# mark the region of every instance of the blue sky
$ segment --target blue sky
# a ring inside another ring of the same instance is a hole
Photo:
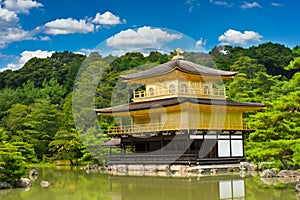
[[[153,0],[149,1],[137,0],[87,0],[83,1],[75,0],[0,0],[0,70],[9,69],[16,70],[23,66],[26,61],[33,57],[46,57],[57,51],[68,51],[87,54],[96,49],[103,54],[115,54],[120,55],[127,51],[141,51],[146,53],[152,50],[158,50],[167,52],[177,47],[187,50],[209,51],[216,45],[230,44],[228,45],[247,47],[269,41],[283,44],[291,48],[300,44],[300,26],[298,14],[300,5],[299,1],[269,0],[242,1],[230,0],[179,0],[175,1],[165,0]]]

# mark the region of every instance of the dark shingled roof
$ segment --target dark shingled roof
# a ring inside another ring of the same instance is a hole
[[[211,105],[222,106],[239,106],[244,107],[242,106],[253,107],[264,107],[264,104],[259,103],[239,102],[232,101],[228,100],[214,99],[215,100],[209,99],[193,98],[175,97],[174,98],[170,98],[141,102],[136,102],[119,106],[112,107],[100,109],[93,110],[97,113],[101,113],[106,114],[104,113],[125,112],[134,111],[147,109],[151,108],[166,107],[181,104],[187,102],[189,102],[195,104]]]
[[[157,66],[151,69],[144,71],[132,74],[126,75],[121,76],[122,79],[126,80],[139,79],[152,77],[165,74],[171,71],[176,67],[180,68],[179,69],[179,70],[194,74],[202,75],[223,76],[233,76],[237,74],[237,72],[234,72],[219,70],[212,68],[207,67],[187,61],[183,59],[174,59],[168,62]]]

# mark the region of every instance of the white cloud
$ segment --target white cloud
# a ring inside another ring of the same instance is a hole
[[[199,7],[200,5],[200,3],[197,3],[196,0],[186,0],[186,3],[189,7],[189,12],[192,12],[194,10],[195,6]]]
[[[5,8],[16,13],[24,13],[28,14],[30,9],[32,8],[36,8],[41,7],[44,5],[36,1],[28,0],[4,0],[4,2],[3,3]]]
[[[95,17],[92,22],[97,24],[106,25],[115,25],[119,24],[126,23],[126,20],[122,20],[122,21],[119,19],[121,18],[115,15],[110,12],[108,12],[108,11],[103,14],[97,13]]]
[[[3,59],[11,59],[15,57],[12,55],[8,55],[0,53],[0,58]]]
[[[91,49],[83,48],[78,51],[73,53],[89,56],[88,55],[93,52],[98,52],[100,55],[100,50]]]
[[[276,7],[280,7],[285,5],[281,3],[278,3],[272,2],[271,5]]]
[[[84,52],[77,51],[72,53],[82,55],[84,55],[85,57],[86,53]]]
[[[85,20],[78,20],[70,18],[66,18],[68,19],[57,19],[53,21],[46,23],[43,28],[45,33],[53,35],[65,34],[80,33],[86,33],[93,32],[94,30],[94,24],[90,23]]]
[[[50,41],[52,39],[48,36],[41,36],[40,39],[42,41]]]
[[[224,1],[218,1],[210,0],[210,3],[212,3],[216,5],[229,7],[233,7],[233,5],[235,4]]]
[[[215,1],[214,4],[228,7],[233,7],[233,5],[234,4],[230,3],[223,1]]]
[[[8,10],[9,9],[1,8],[1,5],[0,7],[0,30],[6,27],[6,26],[13,25],[17,23],[18,23],[19,19],[17,15],[13,12]]]
[[[50,51],[35,50],[37,51],[23,51],[21,54],[21,56],[18,61],[17,61],[13,63],[9,63],[6,68],[1,69],[1,71],[4,71],[8,69],[15,70],[17,70],[24,66],[24,64],[32,58],[36,57],[39,58],[46,58],[51,56],[54,52],[55,51],[48,52]]]
[[[23,30],[19,23],[19,18],[16,13],[0,6],[0,48],[4,48],[5,47],[9,44],[13,42],[18,41],[34,39],[31,32]]]
[[[240,8],[245,9],[253,8],[258,7],[260,8],[261,6],[259,3],[255,2],[251,3],[247,2],[242,2],[245,3],[241,6],[240,7]]]
[[[120,49],[128,49],[126,50],[135,49],[157,49],[163,46],[164,43],[173,41],[173,40],[182,38],[182,34],[171,34],[166,31],[163,30],[158,28],[153,28],[146,26],[140,28],[136,30],[129,29],[125,31],[122,31],[106,40],[106,42],[107,46],[114,47]]]
[[[204,48],[202,47],[206,46],[206,40],[205,40],[202,38],[200,38],[196,43],[196,48]]]
[[[262,38],[262,37],[259,33],[252,31],[244,31],[244,33],[231,29],[229,29],[222,35],[218,38],[220,43],[224,45],[226,44],[231,45],[242,45],[244,46],[248,44],[249,43],[256,42],[260,42]]]
[[[7,28],[4,30],[2,31],[0,28],[0,48],[4,48],[9,44],[13,42],[27,40],[33,40],[34,38],[31,33],[31,32],[26,31],[21,28],[22,27],[16,26],[18,27],[11,27]]]

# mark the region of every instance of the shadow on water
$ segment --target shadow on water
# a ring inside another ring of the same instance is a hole
[[[62,167],[60,168],[42,168],[38,170],[39,175],[37,179],[33,181],[30,189],[20,189],[0,190],[0,199],[11,200],[91,200],[151,200],[177,200],[181,199],[188,200],[197,199],[206,200],[225,200],[236,199],[263,200],[268,199],[277,200],[290,200],[297,199],[294,189],[294,184],[290,183],[286,184],[278,182],[272,182],[268,185],[258,178],[249,177],[244,179],[238,175],[232,175],[208,176],[188,178],[132,176],[115,176],[97,172],[87,173],[82,169]],[[49,181],[50,187],[43,187],[39,184],[44,180]]]

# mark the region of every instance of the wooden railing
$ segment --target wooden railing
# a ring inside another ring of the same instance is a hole
[[[111,135],[133,134],[141,133],[158,132],[163,131],[184,130],[250,130],[246,123],[242,124],[243,123],[233,123],[227,124],[227,123],[205,122],[193,123],[177,121],[173,121],[171,124],[153,123],[136,125],[118,126],[109,127],[108,130],[108,134]]]
[[[147,91],[134,91],[133,94],[133,100],[134,102],[147,100],[152,99],[167,97],[181,97],[204,98],[205,98],[226,99],[226,92],[225,88],[221,88],[217,89],[215,88],[207,90],[196,88],[190,88],[185,91],[181,91],[181,90],[177,88],[178,89],[173,92],[172,92],[168,89],[163,89],[151,91],[145,92]]]

